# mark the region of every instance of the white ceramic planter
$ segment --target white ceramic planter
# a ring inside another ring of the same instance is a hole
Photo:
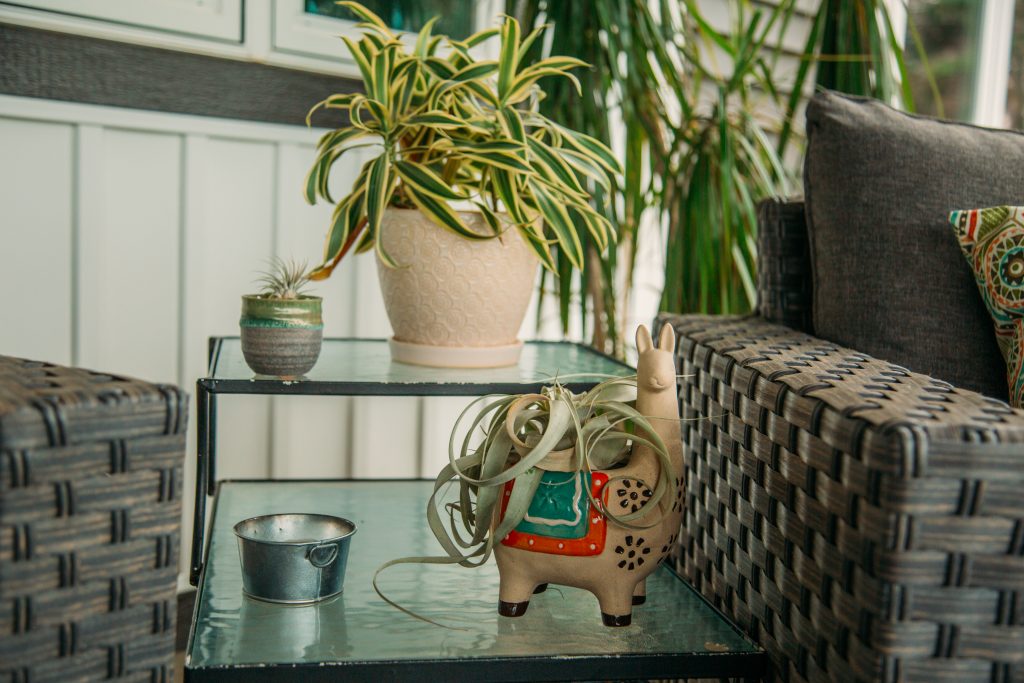
[[[468,240],[438,226],[417,210],[388,208],[381,220],[381,239],[384,247],[400,268],[387,268],[378,260],[378,274],[388,316],[395,334],[391,341],[392,359],[405,363],[443,367],[501,367],[517,363],[523,345],[517,335],[530,300],[539,261],[517,230],[508,230],[499,238],[487,240]],[[480,213],[459,212],[469,229],[485,234],[488,229]]]

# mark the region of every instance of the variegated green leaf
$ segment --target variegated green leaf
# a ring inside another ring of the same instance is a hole
[[[555,178],[579,194],[586,196],[585,192],[571,168],[549,147],[544,142],[530,137],[527,142],[531,151],[553,174]]]
[[[347,242],[364,211],[365,187],[347,197],[338,204],[332,216],[332,223],[324,247],[323,262],[328,263],[334,260]]]
[[[424,193],[418,192],[414,189],[407,187],[406,190],[412,200],[427,217],[436,224],[465,238],[478,240],[491,238],[487,235],[481,235],[470,230],[464,223],[459,215],[444,200],[439,200]]]
[[[519,24],[513,17],[507,17],[501,29],[501,43],[499,59],[498,80],[498,93],[499,101],[504,101],[507,94],[512,84],[518,62],[518,48],[520,36],[520,29]]]
[[[482,79],[491,75],[498,69],[498,63],[494,61],[481,61],[466,66],[452,74],[448,80],[453,84],[465,83]]]
[[[380,243],[379,234],[380,221],[391,194],[393,180],[392,173],[387,155],[383,154],[372,162],[367,183],[366,199],[367,231],[376,236],[375,242],[379,256],[384,263],[390,266],[395,266],[394,262],[384,251]]]
[[[526,143],[526,135],[522,120],[518,111],[513,107],[502,107],[500,111],[501,119],[504,129],[509,138],[519,143]]]
[[[384,21],[373,12],[357,2],[353,2],[348,0],[343,0],[337,3],[347,9],[384,35],[393,37],[394,35]]]
[[[491,172],[492,181],[499,200],[503,203],[505,209],[518,225],[526,225],[530,220],[523,208],[520,199],[512,174],[504,170],[496,169]]]
[[[494,234],[497,235],[501,234],[503,229],[500,218],[483,202],[475,201],[474,204],[481,213],[485,221]]]
[[[592,179],[600,185],[604,191],[606,195],[610,194],[610,188],[609,175],[608,171],[594,162],[590,157],[570,149],[558,148],[557,151],[568,164],[578,172]]]
[[[483,164],[497,168],[522,173],[532,174],[533,170],[529,165],[518,156],[514,154],[506,152],[496,152],[479,151],[469,148],[461,150],[460,154],[465,157]]]
[[[534,85],[539,79],[548,76],[558,76],[566,78],[573,82],[578,94],[582,94],[582,87],[578,79],[572,74],[560,70],[550,69],[544,69],[536,71],[523,72],[516,79],[504,101],[509,104],[515,104],[525,99],[529,96]]]
[[[472,35],[464,41],[468,47],[472,48],[488,39],[493,37],[499,34],[499,30],[494,28],[488,28],[480,31]]]
[[[529,245],[537,255],[545,269],[553,272],[557,272],[557,266],[551,253],[548,243],[536,227],[532,225],[528,225],[520,228],[520,234],[524,236],[527,240]]]
[[[417,57],[424,58],[427,56],[427,49],[429,45],[432,31],[434,24],[440,19],[439,15],[433,17],[426,22],[418,34],[414,49],[414,53]]]
[[[534,181],[529,181],[539,208],[545,219],[546,223],[552,230],[558,242],[560,249],[577,269],[581,268],[583,263],[583,248],[570,216],[563,205],[550,196],[544,187]]]
[[[371,65],[367,54],[363,52],[359,44],[346,36],[342,36],[342,40],[346,45],[359,70],[367,92],[371,91],[373,84],[373,75],[374,71]]]
[[[562,126],[554,124],[563,135],[565,140],[583,154],[603,167],[610,173],[618,175],[622,173],[621,166],[611,150],[605,145],[591,136],[576,132]]]
[[[465,199],[466,196],[455,191],[439,176],[427,167],[413,162],[399,160],[395,162],[395,167],[403,181],[415,188],[419,193],[429,195],[441,201]]]
[[[375,100],[369,99],[371,100],[366,100],[366,107],[377,121],[378,121],[383,132],[389,130],[389,119],[387,110],[383,104]]]

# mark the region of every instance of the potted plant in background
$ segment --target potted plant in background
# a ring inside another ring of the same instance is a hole
[[[242,295],[242,312],[240,322],[242,352],[249,367],[257,374],[289,377],[300,376],[312,369],[318,359],[322,342],[323,331],[321,298],[304,294],[303,289],[310,281],[306,264],[274,259],[258,281],[263,286],[259,294]]]
[[[593,206],[581,177],[605,187],[621,168],[609,149],[597,140],[557,124],[535,111],[542,94],[536,82],[550,75],[576,81],[568,70],[585,64],[574,58],[552,57],[524,67],[522,57],[543,32],[543,26],[521,39],[519,23],[508,17],[500,28],[484,30],[462,41],[431,35],[432,20],[420,31],[411,50],[376,15],[355,2],[341,3],[363,19],[361,40],[344,39],[362,76],[365,92],[333,95],[314,106],[343,110],[350,123],[322,136],[304,189],[307,201],[332,200],[327,183],[333,164],[357,148],[372,148],[378,153],[363,164],[349,193],[336,203],[321,264],[310,277],[325,279],[348,252],[375,250],[385,304],[395,335],[390,344],[395,361],[454,367],[497,366],[517,363],[522,342],[515,339],[530,298],[538,261],[554,271],[553,246],[571,267],[582,267],[581,231],[603,250],[614,238],[612,226]],[[478,60],[472,49],[494,36],[500,39],[499,60]]]

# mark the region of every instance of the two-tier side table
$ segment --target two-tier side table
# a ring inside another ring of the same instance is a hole
[[[215,338],[210,341],[209,375],[197,381],[197,484],[191,579],[199,588],[186,657],[186,681],[465,680],[586,680],[712,677],[760,678],[767,670],[767,656],[669,568],[661,567],[648,581],[648,603],[635,609],[632,626],[614,630],[602,626],[597,601],[575,589],[555,586],[532,600],[527,614],[515,620],[497,616],[498,575],[493,562],[476,570],[450,566],[406,565],[387,570],[380,580],[386,593],[405,607],[455,628],[445,628],[416,619],[389,606],[376,595],[371,584],[373,573],[384,561],[402,556],[442,554],[423,517],[432,486],[426,481],[224,481],[217,485],[215,462],[218,394],[470,396],[532,392],[556,378],[573,391],[585,391],[610,376],[633,375],[634,369],[584,346],[562,342],[527,342],[518,367],[482,370],[432,369],[392,363],[385,340],[326,339],[318,365],[304,378],[292,381],[254,376],[243,361],[238,338]],[[295,607],[263,603],[243,596],[233,525],[246,517],[276,512],[316,512],[349,518],[357,524],[343,594],[319,604]],[[204,544],[207,495],[215,495],[209,542]]]

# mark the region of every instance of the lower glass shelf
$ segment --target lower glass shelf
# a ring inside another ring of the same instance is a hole
[[[384,561],[401,556],[440,554],[440,548],[425,526],[424,511],[432,483],[423,481],[368,481],[226,482],[219,485],[206,567],[201,580],[186,665],[189,680],[280,680],[301,670],[302,680],[333,679],[344,674],[347,680],[415,679],[454,680],[544,680],[717,677],[759,677],[766,671],[767,657],[667,566],[648,579],[648,602],[634,608],[633,625],[616,629],[603,627],[596,598],[578,589],[554,586],[532,599],[526,615],[515,619],[497,616],[498,574],[493,561],[478,569],[433,565],[402,565],[385,570],[378,582],[389,597],[419,614],[456,628],[443,628],[416,619],[389,606],[376,595],[371,585],[373,573]],[[253,600],[242,595],[240,565],[232,525],[246,517],[275,512],[312,512],[342,516],[355,522],[358,530],[352,540],[344,592],[336,598],[310,606],[281,606]]]

